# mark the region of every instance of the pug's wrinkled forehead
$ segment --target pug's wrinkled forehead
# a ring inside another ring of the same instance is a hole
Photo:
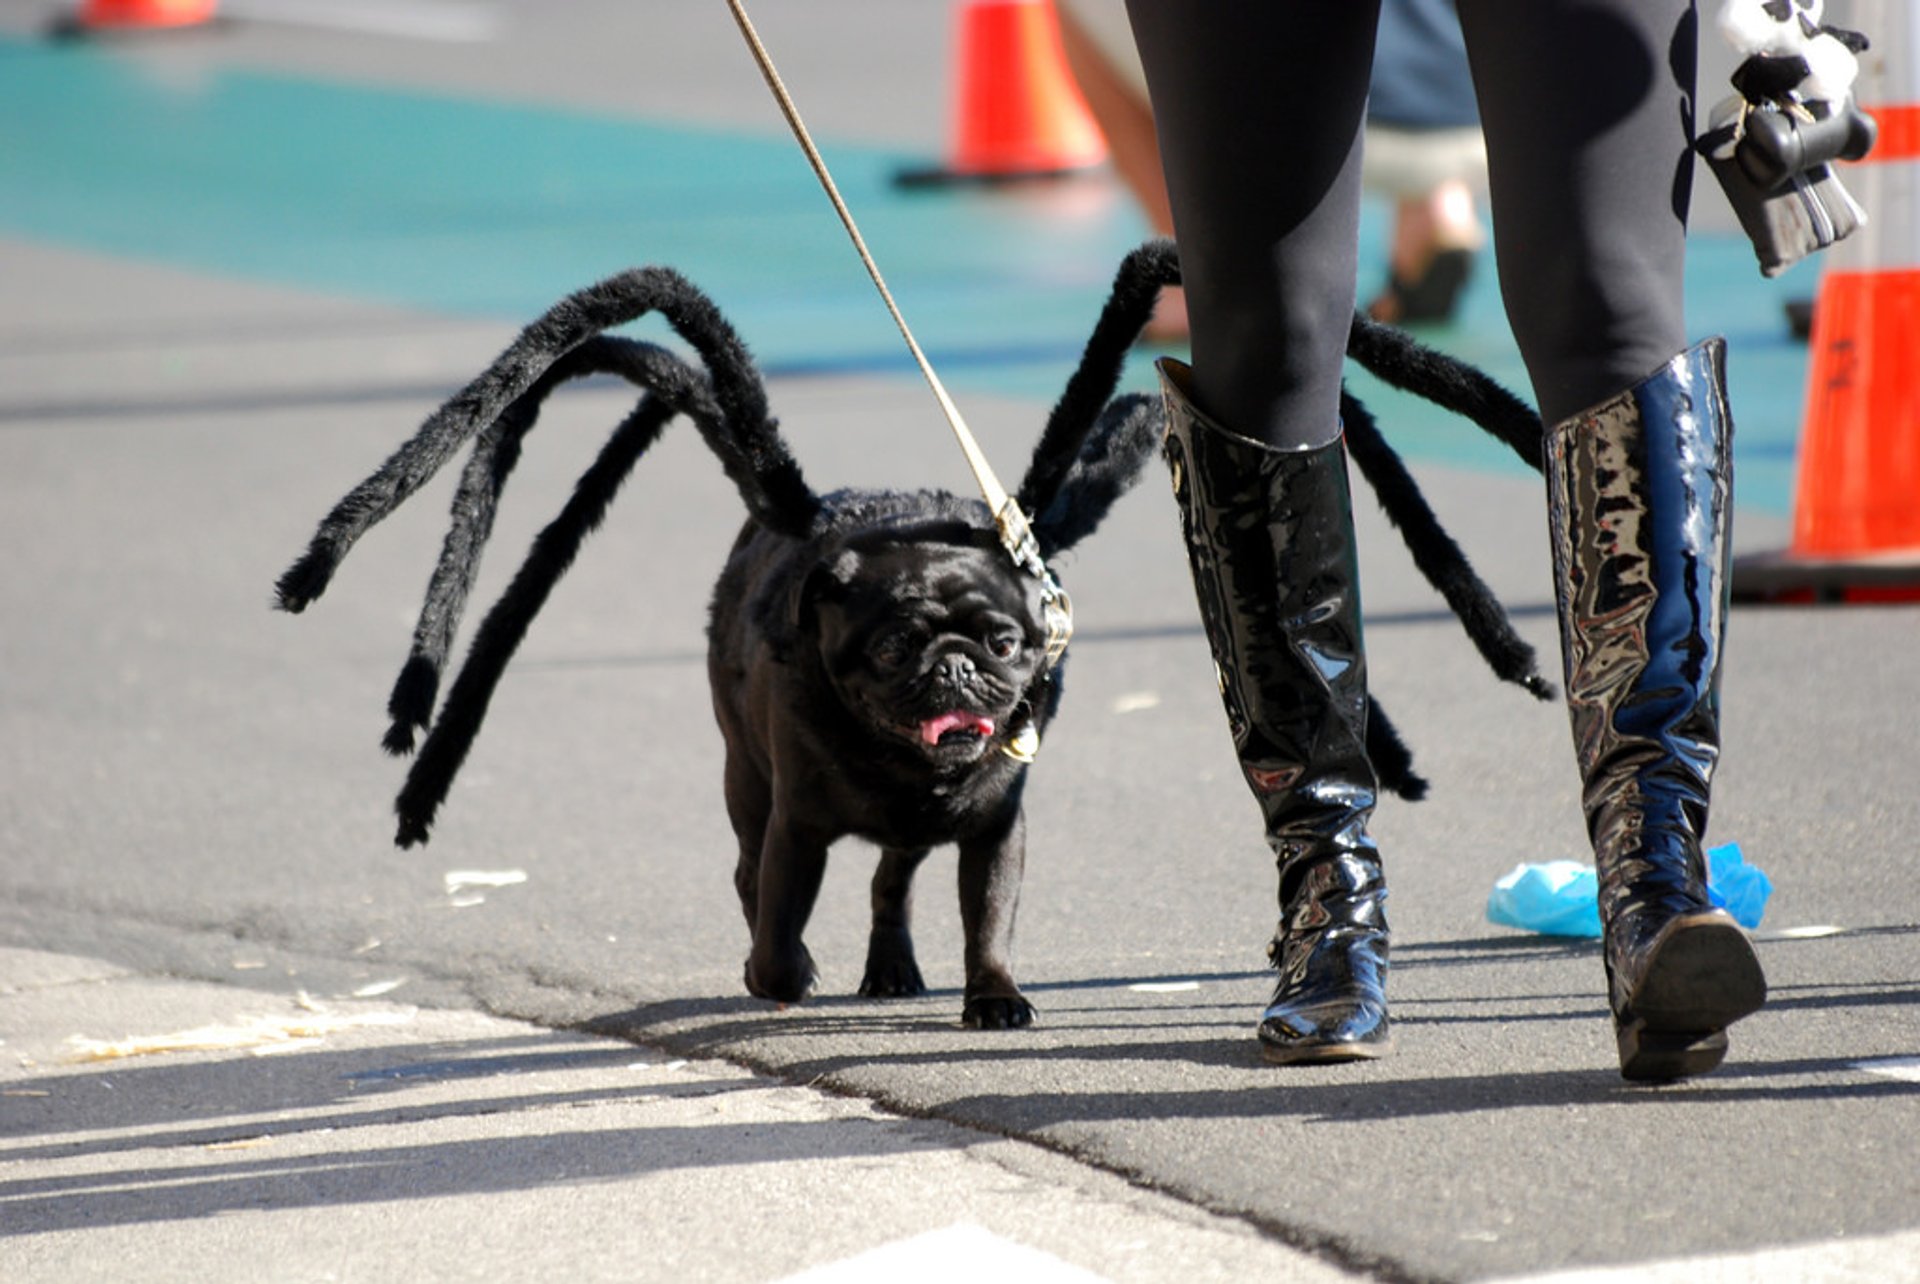
[[[983,525],[955,517],[911,518],[876,523],[846,537],[841,544],[842,549],[862,554],[874,554],[891,548],[948,546],[954,548],[1003,551],[997,531],[983,516]]]
[[[963,526],[941,527],[938,538],[863,538],[843,546],[827,563],[828,572],[845,592],[874,606],[887,601],[903,609],[916,602],[936,601],[955,608],[971,602],[976,610],[989,604],[1003,611],[1038,618],[1039,585],[1012,563],[992,532],[973,531]]]
[[[838,545],[818,562],[802,590],[801,610],[806,603],[837,604],[835,627],[822,629],[821,641],[836,645],[841,629],[859,630],[882,627],[890,620],[932,611],[937,617],[990,611],[1021,624],[1024,632],[1037,637],[1041,630],[1041,587],[1010,560],[993,531],[974,528],[965,522],[937,519],[862,531]]]

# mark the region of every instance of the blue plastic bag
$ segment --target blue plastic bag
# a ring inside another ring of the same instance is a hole
[[[1555,936],[1599,937],[1602,930],[1597,907],[1597,877],[1594,867],[1571,860],[1558,860],[1539,864],[1521,864],[1496,882],[1487,904],[1487,918],[1495,923]]]
[[[1597,877],[1593,866],[1568,859],[1536,864],[1522,864],[1496,882],[1487,904],[1487,918],[1494,923],[1553,936],[1598,937],[1602,931],[1597,908]],[[1744,860],[1737,842],[1708,850],[1710,897],[1713,904],[1725,908],[1742,926],[1752,929],[1760,924],[1773,885],[1764,873]]]
[[[1708,850],[1709,870],[1709,894],[1714,904],[1725,908],[1744,927],[1751,929],[1758,927],[1763,917],[1766,903],[1773,889],[1770,879],[1756,867],[1745,862],[1738,844],[1732,843]]]

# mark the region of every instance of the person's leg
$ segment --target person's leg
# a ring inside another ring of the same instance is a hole
[[[1484,240],[1471,187],[1461,178],[1449,178],[1421,191],[1406,194],[1395,199],[1386,288],[1367,303],[1370,318],[1389,324],[1450,321],[1471,274],[1472,264]],[[1368,145],[1371,150],[1384,136],[1378,128],[1368,130]]]
[[[1393,200],[1396,214],[1388,257],[1386,286],[1366,304],[1370,317],[1386,323],[1445,322],[1452,317],[1484,237],[1475,203],[1485,184],[1485,147],[1455,0],[1381,0],[1377,46],[1371,79],[1363,182],[1369,194]]]
[[[1377,786],[1365,749],[1366,685],[1348,479],[1338,417],[1340,376],[1354,304],[1360,137],[1373,28],[1372,5],[1227,4],[1221,0],[1145,0],[1130,6],[1155,109],[1191,319],[1193,367],[1161,363],[1168,418],[1167,451],[1192,573],[1243,775],[1259,804],[1279,869],[1280,922],[1271,950],[1280,978],[1257,1031],[1266,1057],[1282,1063],[1376,1057],[1387,1049],[1385,886],[1377,850],[1366,832]]]
[[[1461,9],[1487,133],[1496,241],[1504,297],[1545,418],[1549,521],[1568,702],[1599,881],[1607,978],[1624,1076],[1659,1080],[1710,1071],[1726,1054],[1726,1027],[1763,1004],[1766,985],[1750,944],[1726,912],[1710,908],[1703,840],[1719,742],[1718,685],[1726,608],[1732,459],[1721,341],[1685,350],[1682,282],[1694,68],[1694,14],[1686,0],[1585,0],[1579,5],[1462,0]]]
[[[1124,0],[1071,0],[1056,6],[1063,50],[1070,71],[1108,142],[1112,167],[1135,199],[1155,234],[1170,238],[1174,233],[1151,107],[1126,18]],[[1174,286],[1163,289],[1141,339],[1151,342],[1183,342],[1189,333],[1183,289]]]
[[[1683,283],[1687,210],[1691,187],[1695,21],[1690,0],[1532,0],[1520,6],[1501,0],[1460,0],[1459,7],[1487,142],[1491,210],[1502,295],[1545,422],[1553,424],[1636,383],[1686,346]]]
[[[1338,392],[1355,299],[1360,198],[1360,151],[1377,6],[1364,0],[1334,4],[1265,4],[1234,0],[1153,0],[1128,5],[1150,90],[1187,295],[1192,336],[1193,394],[1200,408],[1241,435],[1284,448],[1325,444],[1338,436]]]

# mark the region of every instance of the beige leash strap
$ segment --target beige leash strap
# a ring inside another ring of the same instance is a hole
[[[778,72],[740,0],[726,0],[766,82],[863,263],[957,439],[998,528],[1001,540],[1016,563],[1041,581],[1045,615],[1049,628],[1048,663],[1058,661],[1072,635],[1071,601],[1045,566],[1027,517],[1013,497],[1002,486],[949,394],[915,339]]]

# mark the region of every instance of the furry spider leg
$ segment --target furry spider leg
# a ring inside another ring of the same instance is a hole
[[[648,394],[620,425],[581,479],[559,516],[539,533],[514,579],[479,627],[463,665],[396,798],[397,844],[404,848],[427,841],[431,824],[476,736],[499,681],[533,619],[570,566],[586,536],[599,527],[614,496],[644,451],[657,440],[679,409],[667,399]]]
[[[630,471],[676,413],[689,415],[710,447],[724,458],[740,446],[709,382],[676,356],[654,345],[602,336],[570,356],[574,374],[613,372],[648,391],[635,411],[621,424],[577,485],[561,514],[539,533],[512,582],[486,617],[394,804],[400,823],[395,842],[404,847],[426,841],[433,818],[472,746],[501,677],[552,590],[570,568],[585,538],[597,529]],[[456,523],[473,517],[456,509]],[[523,419],[523,431],[532,427],[531,412]]]
[[[799,516],[809,525],[816,503],[768,419],[764,391],[745,347],[708,298],[670,268],[648,267],[624,272],[570,295],[525,329],[493,364],[434,413],[413,436],[323,518],[305,554],[277,581],[277,604],[296,614],[323,593],[354,542],[432,478],[460,446],[493,421],[560,357],[601,332],[657,310],[697,350],[713,375],[715,394],[738,436],[722,455],[723,467],[752,502],[764,501],[756,516],[783,531]]]
[[[1160,447],[1164,431],[1164,416],[1158,396],[1131,392],[1113,399],[1100,413],[1064,475],[1049,506],[1032,516],[1034,534],[1045,555],[1073,546],[1092,534],[1120,496],[1130,489]]]
[[[615,373],[664,397],[672,405],[713,426],[723,414],[708,384],[682,361],[655,345],[598,335],[562,357],[480,434],[454,497],[449,528],[416,625],[413,647],[387,702],[391,724],[382,744],[391,754],[402,755],[413,749],[415,731],[425,729],[430,721],[442,674],[497,511],[500,493],[520,453],[521,443],[535,425],[544,401],[563,381],[603,373]],[[719,430],[711,426],[705,430],[710,438]]]
[[[552,366],[479,434],[452,501],[450,524],[415,627],[411,652],[395,682],[386,706],[391,726],[381,742],[388,753],[399,756],[413,751],[415,732],[426,728],[437,698],[440,675],[450,651],[496,515],[501,492],[519,458],[521,441],[536,421],[541,404],[557,385],[576,374],[577,359],[598,340],[587,343]]]
[[[1553,690],[1536,674],[1533,650],[1518,637],[1500,604],[1426,504],[1419,487],[1359,401],[1343,391],[1343,408],[1352,455],[1407,545],[1424,577],[1440,592],[1496,675],[1546,698]],[[1150,316],[1160,288],[1181,282],[1177,253],[1171,241],[1151,241],[1126,255],[1079,363],[1050,416],[1020,497],[1029,510],[1042,509],[1063,481],[1102,404],[1114,396],[1127,355]],[[1368,322],[1349,336],[1349,354],[1384,378],[1466,416],[1517,449],[1529,424],[1537,450],[1539,420],[1521,403],[1476,369],[1416,344],[1403,333]],[[1412,772],[1411,755],[1379,704],[1370,695],[1369,752],[1386,787],[1408,799],[1423,796],[1427,783]],[[1162,426],[1158,404],[1135,406],[1131,397],[1112,402],[1104,413],[1119,416],[1108,432],[1121,451],[1131,433],[1158,436]],[[1141,422],[1120,432],[1130,414],[1139,414]]]
[[[1462,622],[1469,637],[1498,677],[1522,686],[1543,702],[1557,697],[1556,687],[1538,673],[1536,652],[1514,630],[1510,617],[1436,518],[1400,457],[1387,445],[1371,413],[1343,387],[1342,404],[1353,459],[1376,492],[1422,572]],[[1425,346],[1405,333],[1356,313],[1348,352],[1364,368],[1391,385],[1409,391],[1469,419],[1510,448],[1537,472],[1543,467],[1543,430],[1536,412],[1478,368]],[[1389,494],[1401,497],[1399,503],[1387,503]]]
[[[1536,651],[1518,635],[1505,608],[1437,518],[1401,457],[1387,442],[1370,411],[1342,385],[1341,414],[1349,456],[1365,478],[1424,578],[1439,592],[1497,678],[1520,685],[1543,701],[1553,698],[1556,689],[1538,674]],[[1510,427],[1517,417],[1532,417],[1538,444],[1538,421],[1526,407],[1478,370],[1417,344],[1404,333],[1366,321],[1369,330],[1362,338],[1358,319],[1349,340],[1349,355],[1385,380],[1461,414],[1512,446]],[[1428,783],[1413,772],[1411,752],[1370,693],[1365,747],[1383,786],[1411,801],[1424,796]]]
[[[1159,240],[1145,243],[1127,254],[1116,272],[1110,292],[1067,385],[1048,417],[1017,499],[1029,515],[1046,511],[1060,492],[1097,418],[1116,394],[1126,358],[1150,318],[1161,287],[1181,282],[1177,253],[1171,241]]]
[[[1544,469],[1544,430],[1537,412],[1481,370],[1423,344],[1403,331],[1356,313],[1349,337],[1348,353],[1364,368],[1389,385],[1413,393],[1466,418],[1509,447],[1537,473]]]
[[[1519,637],[1503,607],[1438,520],[1400,456],[1387,445],[1370,411],[1343,388],[1340,402],[1352,460],[1381,499],[1383,509],[1398,528],[1422,575],[1440,592],[1491,669],[1501,679],[1522,686],[1542,701],[1555,699],[1556,688],[1538,673],[1535,650]]]

